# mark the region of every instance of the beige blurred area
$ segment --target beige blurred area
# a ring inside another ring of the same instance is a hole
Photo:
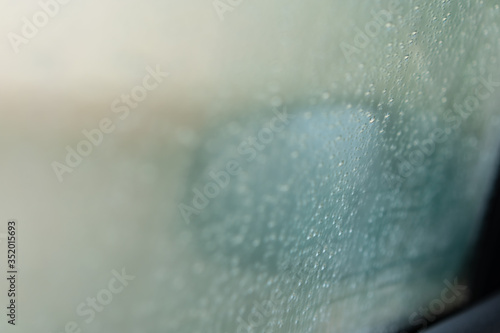
[[[127,332],[125,317],[139,328],[148,316],[172,301],[166,300],[160,304],[151,301],[158,288],[182,283],[175,274],[179,267],[192,266],[194,255],[178,252],[169,237],[179,237],[168,232],[168,225],[176,219],[175,200],[178,196],[182,163],[205,120],[218,112],[237,113],[260,98],[266,105],[275,96],[294,98],[293,93],[305,87],[304,68],[297,66],[315,48],[321,47],[312,37],[318,33],[317,17],[334,29],[343,24],[333,12],[328,18],[321,10],[321,3],[295,4],[288,15],[277,15],[284,3],[246,1],[220,19],[211,1],[72,1],[60,6],[58,13],[16,52],[7,35],[12,32],[22,36],[23,16],[32,21],[33,15],[41,10],[38,1],[15,2],[3,0],[0,4],[0,150],[2,154],[0,169],[0,229],[8,219],[15,218],[19,225],[19,265],[18,332],[64,332],[67,322],[76,321],[84,332],[102,332],[106,324]],[[87,325],[75,312],[77,306],[106,286],[112,271],[123,267],[137,279],[94,321]],[[110,118],[116,127],[71,174],[64,174],[64,182],[59,182],[51,165],[54,161],[64,162],[68,145],[74,148],[83,137],[82,130],[96,129],[102,118]],[[123,121],[111,111],[111,103],[143,81],[147,66],[158,67],[171,74]],[[0,325],[2,331],[11,329],[2,318]],[[296,44],[297,38],[311,45]],[[2,302],[6,285],[2,280]]]
[[[419,20],[412,20],[412,25],[399,24],[410,9],[409,3],[401,5],[401,12],[395,14],[390,37],[378,33],[367,47],[350,59],[345,57],[339,45],[343,42],[353,43],[357,27],[362,29],[373,17],[373,12],[389,9],[387,1],[242,1],[220,17],[211,0],[172,1],[118,1],[72,0],[60,7],[58,12],[16,53],[8,37],[9,33],[21,34],[23,16],[29,19],[41,9],[38,1],[0,1],[0,233],[4,233],[6,221],[13,218],[19,222],[19,325],[14,329],[6,324],[2,309],[0,327],[1,332],[64,332],[64,325],[70,321],[83,322],[75,313],[77,305],[107,285],[114,269],[124,268],[137,278],[91,323],[81,325],[82,332],[110,332],[113,327],[122,332],[138,332],[149,320],[169,328],[167,312],[177,307],[172,299],[159,304],[155,297],[162,286],[173,289],[172,297],[189,282],[176,273],[205,268],[193,251],[175,247],[190,235],[175,233],[178,218],[176,204],[182,189],[182,178],[192,150],[201,139],[199,133],[212,118],[252,111],[252,108],[315,102],[330,98],[344,102],[350,99],[403,101],[419,92],[425,94],[414,103],[425,112],[444,112],[440,107],[430,111],[426,106],[443,98],[435,87],[442,78],[452,79],[465,60],[450,54],[465,50],[471,58],[482,52],[471,37],[456,35],[453,51],[436,53],[440,35],[447,36],[456,28],[446,26],[421,29],[439,36],[436,40],[412,44],[408,42]],[[85,138],[81,131],[95,129],[103,118],[109,118],[116,128],[70,173],[65,173],[63,182],[59,182],[51,163],[65,160],[67,146],[74,147]],[[143,82],[148,66],[170,73],[124,120],[111,110],[113,101]],[[494,2],[475,2],[467,8],[456,5],[454,15],[494,21],[500,13]],[[477,56],[481,73],[496,67],[487,59]],[[6,282],[0,283],[0,305],[4,303]],[[465,20],[464,30],[478,23],[473,19]],[[0,270],[4,270],[4,248],[0,252]],[[423,74],[419,82],[410,80],[416,72]],[[447,15],[436,6],[440,20]],[[389,43],[395,43],[392,53],[386,52]],[[405,40],[404,45],[397,45],[395,40]]]

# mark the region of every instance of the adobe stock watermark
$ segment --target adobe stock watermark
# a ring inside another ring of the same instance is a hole
[[[357,27],[354,28],[356,32],[353,41],[354,46],[346,42],[341,42],[340,47],[343,54],[347,61],[351,61],[353,55],[361,53],[363,49],[364,49],[371,43],[372,39],[379,35],[383,28],[393,20],[393,15],[401,12],[401,0],[393,0],[390,1],[388,10],[383,9],[377,12],[373,10],[371,12],[373,19],[366,23],[363,30]]]
[[[66,146],[66,155],[63,162],[53,161],[51,166],[59,182],[64,182],[63,174],[71,174],[82,162],[84,157],[88,157],[92,153],[94,148],[100,145],[104,140],[106,134],[110,134],[116,129],[116,125],[110,117],[105,117],[100,120],[95,128],[89,130],[84,128],[81,133],[86,138],[79,141],[74,147]],[[136,109],[139,105],[139,103],[145,100],[149,92],[157,89],[164,79],[169,76],[169,73],[161,71],[160,66],[156,64],[156,69],[153,70],[150,66],[145,67],[147,73],[142,80],[142,85],[136,85],[130,90],[130,94],[123,94],[112,102],[110,108],[112,112],[118,114],[119,120],[125,120],[129,115],[131,109]]]
[[[271,296],[269,300],[259,303],[255,300],[252,308],[246,317],[238,316],[237,321],[238,325],[236,333],[248,333],[255,332],[254,328],[255,329],[264,325],[265,325],[267,318],[269,320],[279,303],[278,302],[284,295],[279,288],[275,289],[271,292]]]
[[[31,20],[24,16],[21,19],[22,25],[20,34],[12,32],[7,33],[7,37],[15,54],[20,53],[20,46],[28,44],[30,40],[37,36],[40,29],[44,27],[49,23],[50,19],[55,17],[60,12],[61,6],[68,4],[71,0],[42,0],[38,2],[40,9],[32,15]]]
[[[212,3],[214,9],[218,16],[220,20],[220,21],[224,21],[224,16],[226,12],[230,12],[235,11],[233,10],[242,4],[243,0],[214,0]]]
[[[241,163],[236,159],[232,159],[227,161],[223,170],[209,172],[209,177],[213,180],[206,183],[201,189],[196,188],[192,188],[193,198],[190,205],[183,203],[178,204],[178,208],[184,221],[189,224],[191,215],[194,214],[199,215],[201,211],[209,205],[211,199],[217,198],[221,191],[229,185],[231,178],[240,174],[242,170]],[[285,106],[281,112],[273,108],[274,117],[269,121],[267,125],[260,129],[256,136],[250,136],[239,144],[237,148],[238,153],[247,163],[251,162],[257,157],[258,153],[266,148],[274,139],[275,135],[283,131],[291,118],[294,118],[287,113]]]
[[[423,165],[426,159],[434,153],[438,144],[442,144],[448,140],[452,132],[457,130],[465,120],[469,118],[479,107],[483,102],[491,97],[497,87],[500,87],[500,81],[493,81],[491,73],[487,79],[483,77],[478,78],[480,82],[474,89],[474,94],[466,97],[462,104],[455,104],[452,109],[448,110],[445,116],[444,120],[448,125],[445,129],[437,127],[429,134],[427,138],[421,141],[413,150],[408,153],[407,158],[396,156],[399,162],[396,168],[396,173],[389,171],[383,172],[383,177],[388,185],[394,188],[402,183],[415,172],[415,170]]]
[[[115,295],[120,294],[129,284],[129,282],[134,280],[136,276],[129,275],[125,272],[125,268],[122,268],[121,272],[114,269],[111,272],[113,276],[108,282],[107,286],[96,293],[95,297],[87,297],[85,301],[76,306],[76,314],[80,317],[85,318],[83,323],[90,324],[96,317],[96,312],[101,313],[113,300]],[[75,321],[69,321],[65,324],[64,329],[61,333],[82,333],[81,325]]]
[[[427,307],[421,307],[410,315],[408,321],[411,326],[419,327],[420,330],[427,328],[428,324],[436,320],[437,316],[442,315],[446,310],[450,310],[456,305],[458,301],[464,299],[467,295],[468,286],[458,284],[457,278],[455,278],[453,283],[447,280],[443,280],[446,286],[441,292],[440,297],[430,301]],[[399,333],[407,333],[405,330]]]

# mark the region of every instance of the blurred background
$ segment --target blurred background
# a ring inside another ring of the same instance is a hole
[[[0,236],[6,237],[8,219],[18,220],[18,315],[15,329],[5,318],[0,322],[1,331],[54,332],[393,332],[421,329],[466,304],[471,296],[469,267],[498,165],[500,85],[500,7],[497,1],[264,1],[229,0],[155,1],[23,1],[0,0],[0,153]],[[1,279],[1,302],[7,304],[7,280]],[[0,253],[6,258],[6,240],[0,237]],[[1,260],[0,269],[6,271],[6,259]],[[123,269],[131,280],[123,280]]]

